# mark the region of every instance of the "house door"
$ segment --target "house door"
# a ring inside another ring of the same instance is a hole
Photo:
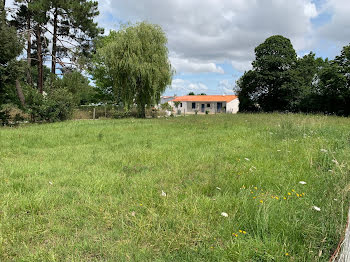
[[[222,103],[221,102],[219,103],[218,101],[217,106],[217,112],[220,113],[221,113],[222,107]]]
[[[205,111],[205,104],[201,104],[201,112],[204,113]]]

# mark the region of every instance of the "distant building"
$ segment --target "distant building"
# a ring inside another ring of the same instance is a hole
[[[160,104],[162,105],[163,104],[169,102],[177,97],[175,96],[161,96]]]
[[[175,112],[183,114],[192,114],[199,113],[203,114],[207,113],[211,114],[220,113],[229,113],[234,114],[238,113],[239,109],[239,100],[237,96],[233,95],[197,95],[193,96],[185,96],[177,97],[168,103],[174,108]],[[178,104],[178,107],[175,105]]]

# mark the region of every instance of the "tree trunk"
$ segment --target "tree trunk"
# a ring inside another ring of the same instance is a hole
[[[40,25],[37,25],[36,31],[37,45],[38,66],[38,78],[37,87],[40,93],[43,94],[43,62],[42,49],[41,34],[41,30]]]
[[[32,46],[31,39],[31,19],[29,15],[27,18],[27,28],[28,32],[27,39],[27,63],[28,67],[27,72],[27,83],[30,85],[32,85],[31,66],[31,50]]]
[[[17,78],[16,81],[16,88],[18,96],[22,106],[25,107],[25,98],[23,94],[22,88],[21,87],[20,82]]]
[[[146,118],[146,112],[145,107],[146,107],[144,103],[139,103],[138,106],[138,112],[139,118]]]
[[[53,31],[53,38],[52,55],[52,61],[51,72],[54,74],[56,74],[56,63],[57,45],[57,25],[58,21],[56,20],[58,19],[57,6],[55,9],[53,25],[54,26]]]

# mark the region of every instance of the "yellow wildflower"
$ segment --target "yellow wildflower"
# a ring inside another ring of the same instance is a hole
[[[279,197],[276,196],[275,199],[278,200],[279,200]]]
[[[263,202],[263,200],[260,200],[261,205]]]
[[[241,233],[245,234],[248,232],[244,231]]]
[[[286,196],[285,198],[284,196],[284,200],[287,200]]]
[[[287,253],[284,255],[289,256],[289,254]]]
[[[256,190],[259,188],[255,187],[253,188]]]
[[[288,195],[291,196],[291,194],[292,193],[288,192]]]

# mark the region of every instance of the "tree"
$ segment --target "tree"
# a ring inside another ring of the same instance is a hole
[[[32,82],[31,67],[34,63],[38,70],[37,87],[42,94],[44,81],[44,62],[51,57],[51,72],[56,74],[56,64],[60,63],[60,71],[64,73],[71,70],[74,67],[79,67],[82,65],[81,61],[83,56],[89,56],[93,45],[93,39],[99,34],[103,32],[93,20],[99,13],[97,8],[98,4],[96,1],[84,0],[15,0],[18,7],[13,22],[19,30],[27,35],[27,60],[28,66],[27,77],[27,81],[31,86]],[[69,61],[63,59],[69,57]],[[35,40],[31,40],[33,35]],[[50,41],[53,45],[50,47]]]
[[[67,73],[61,78],[56,77],[53,84],[50,85],[55,89],[61,88],[65,89],[72,94],[74,105],[82,105],[87,104],[93,102],[96,93],[94,89],[90,84],[88,78],[84,76],[84,75],[77,71],[72,71],[74,72]]]
[[[243,108],[251,110],[276,111],[281,111],[288,110],[290,107],[289,103],[293,94],[289,93],[288,86],[294,76],[291,70],[295,69],[297,62],[297,55],[289,39],[279,35],[276,35],[268,38],[255,49],[256,59],[252,64],[253,68],[251,72],[246,72],[242,78],[242,79],[237,82],[239,89],[239,96],[241,101],[243,101]]]
[[[133,25],[124,26],[118,32],[112,31],[109,36],[103,38],[99,41],[92,71],[96,84],[107,83],[111,84],[116,95],[127,109],[136,104],[137,106],[139,117],[145,118],[145,107],[155,104],[160,100],[160,96],[171,83],[173,72],[168,58],[167,39],[161,27],[144,22]],[[101,71],[105,72],[106,76],[101,76]]]
[[[191,92],[187,95],[192,96],[196,95],[195,94],[194,92]]]
[[[23,48],[22,43],[20,39],[17,35],[15,28],[10,26],[6,18],[6,12],[2,2],[0,2],[0,65],[0,106],[5,102],[7,94],[7,85],[14,85],[19,71],[17,61],[14,59],[21,54]]]
[[[319,110],[320,111],[330,114],[334,114],[348,116],[350,115],[350,91],[347,85],[347,80],[346,76],[342,72],[342,68],[336,63],[332,62],[325,66],[322,70],[320,74],[319,81],[317,88],[317,94]]]
[[[94,20],[99,14],[97,1],[81,0],[50,0],[51,4],[51,12],[53,13],[53,17],[50,21],[53,28],[52,32],[48,31],[52,34],[52,61],[51,70],[55,75],[57,60],[62,66],[64,57],[68,57],[73,58],[70,60],[79,60],[79,57],[89,56],[89,51],[91,51],[92,43],[93,39],[97,37],[98,35],[103,33],[102,29],[98,27]]]

